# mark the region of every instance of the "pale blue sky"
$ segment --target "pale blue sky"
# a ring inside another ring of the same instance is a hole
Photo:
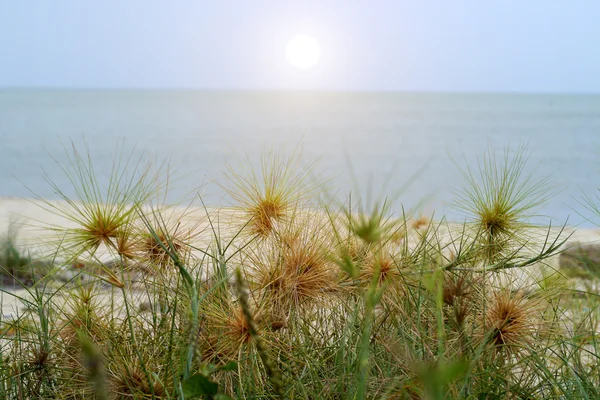
[[[229,89],[298,89],[351,90],[577,92],[600,92],[600,0],[507,0],[281,1],[249,0],[245,1],[137,0],[70,1],[62,0],[0,0],[0,87],[42,86],[63,87],[163,87]],[[322,55],[319,64],[310,71],[297,71],[285,61],[285,43],[297,33],[312,35],[321,43]]]

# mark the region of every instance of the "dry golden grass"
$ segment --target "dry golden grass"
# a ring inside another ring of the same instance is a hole
[[[260,173],[230,168],[226,182],[218,182],[231,196],[236,209],[225,218],[217,211],[209,221],[195,220],[190,212],[137,202],[153,190],[147,185],[115,177],[109,202],[93,202],[99,195],[63,204],[54,212],[72,214],[76,227],[55,230],[69,239],[60,249],[89,280],[109,282],[108,290],[76,279],[57,289],[45,279],[32,288],[28,310],[22,318],[0,328],[1,339],[12,343],[0,359],[0,395],[18,399],[33,398],[127,398],[136,399],[234,396],[238,398],[506,398],[569,398],[582,393],[593,399],[600,376],[578,364],[584,352],[596,357],[599,352],[591,340],[580,346],[578,340],[594,336],[600,316],[588,311],[590,328],[580,322],[572,331],[546,328],[567,313],[559,301],[564,293],[540,288],[526,292],[518,279],[510,281],[512,289],[501,282],[528,271],[520,266],[543,261],[546,256],[508,251],[521,246],[528,232],[526,218],[534,210],[526,200],[539,192],[519,180],[522,160],[497,168],[487,161],[482,175],[488,184],[480,185],[468,171],[469,190],[461,196],[472,223],[453,232],[423,217],[395,216],[386,200],[366,209],[317,202],[309,178],[310,168],[301,168],[298,153],[289,158],[263,156]],[[113,262],[100,262],[95,256],[102,249],[115,257]],[[89,173],[84,162],[81,177]]]
[[[224,188],[234,201],[234,205],[244,216],[245,221],[243,223],[249,235],[264,238],[268,236],[275,230],[278,223],[284,223],[296,210],[303,209],[307,206],[315,187],[309,180],[313,165],[301,166],[301,153],[297,151],[287,158],[271,154],[263,155],[260,162],[260,176],[252,170],[235,169],[230,165],[224,181],[218,181],[217,184]]]
[[[256,296],[271,305],[271,314],[279,316],[286,316],[292,311],[302,308],[309,308],[322,301],[338,288],[335,267],[328,254],[329,238],[323,226],[314,226],[309,223],[310,218],[305,218],[299,223],[292,224],[266,242],[261,242],[250,257],[247,268],[252,290],[256,291]],[[276,317],[280,320],[285,318]]]
[[[539,302],[526,298],[522,292],[515,293],[507,289],[501,289],[493,293],[487,304],[487,309],[483,318],[485,331],[489,338],[490,342],[498,352],[506,352],[510,354],[518,354],[531,348],[536,334],[540,330],[541,326],[539,307]]]

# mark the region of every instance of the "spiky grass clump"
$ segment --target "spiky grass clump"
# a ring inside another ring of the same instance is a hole
[[[231,301],[219,306],[209,306],[203,309],[205,313],[201,328],[201,333],[199,339],[199,346],[203,359],[212,363],[226,363],[233,360],[237,360],[248,356],[248,353],[252,351],[250,344],[251,337],[248,322],[244,316],[238,304]]]
[[[528,298],[521,292],[515,293],[507,289],[501,289],[492,294],[483,318],[485,332],[489,342],[497,352],[512,355],[522,354],[533,349],[534,341],[542,326],[539,302]]]
[[[156,399],[170,398],[168,391],[160,380],[156,379],[150,383],[147,375],[141,367],[139,361],[133,357],[126,355],[115,358],[109,367],[109,375],[108,377],[110,398],[115,400],[126,398],[140,399],[149,398],[158,398]]]
[[[550,197],[549,178],[535,181],[533,174],[526,174],[526,164],[528,157],[526,148],[520,147],[513,153],[508,147],[504,152],[502,159],[498,160],[494,151],[490,150],[478,164],[479,169],[476,173],[468,166],[464,169],[459,169],[467,181],[467,187],[462,191],[457,193],[457,208],[467,213],[476,228],[476,236],[482,248],[482,256],[485,262],[493,263],[516,247],[524,244],[527,240],[523,238],[523,232],[531,223],[531,219],[536,216],[536,209]]]
[[[43,208],[71,223],[72,227],[48,227],[58,235],[58,242],[65,252],[75,257],[88,256],[94,257],[97,251],[102,248],[110,252],[118,253],[121,246],[118,241],[123,238],[127,230],[135,220],[138,207],[149,199],[160,187],[159,179],[151,174],[151,166],[143,163],[141,158],[132,162],[123,153],[123,149],[117,149],[112,168],[107,182],[101,181],[94,167],[90,153],[81,154],[72,143],[72,152],[65,150],[65,164],[56,161],[71,184],[75,194],[74,198],[48,178],[48,182],[61,201],[54,202],[39,198]]]
[[[252,353],[250,328],[247,320],[242,311],[239,303],[229,287],[229,276],[224,276],[221,281],[212,280],[204,287],[206,299],[200,306],[199,313],[199,328],[197,337],[198,351],[204,361],[218,364],[222,364],[247,357]],[[252,314],[252,321],[262,320],[262,313],[261,304],[257,304]],[[255,325],[256,329],[262,329],[262,324],[260,328]]]
[[[359,278],[361,287],[366,288],[375,280],[378,286],[391,285],[394,287],[402,284],[402,262],[399,250],[394,251],[389,244],[385,246],[379,246],[372,248],[368,255],[364,260],[360,269]]]
[[[449,309],[449,319],[460,334],[463,334],[467,320],[470,317],[476,312],[478,306],[481,304],[478,298],[482,291],[481,286],[482,282],[480,278],[475,276],[470,272],[460,272],[458,273],[450,271],[445,273],[442,291],[442,301]]]
[[[328,255],[328,238],[323,226],[315,215],[311,214],[309,216],[295,217],[303,221],[298,223],[289,225],[268,241],[260,244],[250,258],[249,275],[252,289],[263,299],[270,304],[270,313],[279,320],[284,320],[290,312],[306,309],[320,303],[337,289],[335,268]]]
[[[79,332],[83,332],[89,340],[95,343],[99,343],[107,339],[105,335],[107,328],[105,320],[106,315],[103,314],[101,305],[99,304],[98,297],[100,292],[96,284],[92,282],[91,284],[85,285],[80,285],[73,289],[73,293],[68,298],[64,310],[64,315],[61,316],[62,324],[59,335],[68,348],[78,347],[79,343]]]
[[[278,223],[284,223],[294,211],[306,207],[311,194],[316,187],[308,181],[314,165],[301,166],[301,153],[297,151],[287,158],[272,154],[262,155],[260,162],[260,173],[258,177],[254,170],[245,170],[239,171],[228,165],[229,172],[225,175],[227,183],[217,182],[233,199],[235,208],[241,213],[249,234],[264,238],[270,235],[277,227]]]
[[[365,210],[360,201],[355,208],[349,199],[348,204],[344,204],[336,211],[325,204],[326,214],[329,220],[330,239],[329,256],[340,268],[342,278],[354,283],[361,282],[367,286],[374,274],[381,274],[381,283],[385,280],[386,274],[394,274],[399,265],[397,257],[406,247],[408,234],[406,220],[394,218],[390,210],[390,205],[386,200],[382,203],[377,203],[369,210]],[[377,272],[377,267],[382,270]]]
[[[356,237],[361,239],[366,243],[372,245],[386,240],[386,236],[392,232],[394,223],[388,214],[389,210],[386,202],[383,206],[375,205],[370,213],[362,212],[355,213],[351,211],[347,212],[348,224],[351,231]]]
[[[190,223],[184,214],[169,214],[164,211],[154,210],[148,218],[155,220],[155,224],[150,233],[145,226],[140,227],[134,232],[134,236],[132,244],[132,250],[133,258],[141,268],[146,271],[157,273],[156,268],[165,269],[174,263],[169,255],[171,251],[176,252],[183,262],[189,262],[191,254],[191,246],[194,244],[200,233],[196,223]]]

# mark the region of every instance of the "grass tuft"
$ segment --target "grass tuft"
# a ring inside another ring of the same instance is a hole
[[[225,182],[216,182],[232,197],[235,206],[249,223],[244,223],[249,234],[263,238],[268,236],[277,229],[277,224],[285,222],[289,215],[298,209],[306,206],[315,187],[309,184],[308,180],[313,167],[312,163],[306,166],[301,166],[301,154],[297,149],[290,157],[283,157],[270,153],[265,153],[260,160],[260,175],[253,170],[235,170],[232,165],[228,165],[228,171],[225,175]]]
[[[107,181],[100,179],[87,149],[83,154],[72,148],[63,167],[73,190],[52,184],[62,201],[41,201],[42,206],[61,218],[49,240],[53,257],[30,283],[23,271],[35,264],[10,234],[0,248],[0,268],[14,278],[10,286],[1,288],[5,299],[12,295],[21,307],[0,319],[0,398],[15,399],[219,399],[242,398],[355,399],[598,398],[600,383],[600,316],[597,287],[593,278],[583,281],[561,274],[556,262],[565,242],[562,229],[534,226],[535,209],[547,198],[547,183],[527,174],[525,149],[485,155],[476,170],[462,169],[467,188],[457,193],[457,206],[470,217],[464,225],[441,218],[394,214],[385,195],[383,200],[341,204],[315,190],[320,186],[309,181],[313,163],[303,168],[299,151],[286,158],[270,153],[262,157],[258,173],[249,164],[236,169],[230,166],[225,179],[216,182],[229,193],[234,208],[209,209],[198,196],[201,207],[166,205],[163,183],[168,181],[142,160],[131,162],[119,152]]]
[[[479,162],[477,173],[469,167],[459,169],[467,182],[467,186],[464,191],[456,192],[457,196],[456,207],[467,214],[476,227],[478,240],[480,241],[484,259],[489,263],[496,261],[504,254],[514,250],[514,245],[519,246],[527,239],[522,236],[523,230],[527,228],[536,215],[535,210],[550,198],[549,178],[534,180],[534,174],[526,174],[526,165],[528,157],[527,149],[522,146],[513,151],[508,147],[499,160],[494,151],[490,150]]]
[[[540,327],[539,321],[536,318],[540,315],[535,308],[535,303],[531,299],[527,299],[522,293],[513,293],[507,289],[503,289],[493,294],[484,318],[485,329],[490,338],[489,340],[498,352],[505,352],[509,354],[517,354],[524,350],[531,347],[534,336]]]

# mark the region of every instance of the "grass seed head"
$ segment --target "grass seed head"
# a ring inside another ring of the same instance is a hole
[[[252,338],[249,324],[238,304],[232,300],[228,300],[225,304],[221,302],[212,304],[207,304],[204,310],[204,326],[200,333],[199,342],[203,359],[210,362],[220,361],[224,362],[235,360],[241,350],[247,349]],[[253,321],[259,321],[263,319],[258,314]]]
[[[73,223],[74,227],[50,226],[49,229],[55,231],[58,236],[57,243],[76,256],[86,254],[93,256],[102,247],[109,251],[117,251],[116,237],[136,218],[138,207],[145,202],[161,185],[159,177],[160,171],[156,171],[156,176],[150,176],[150,165],[144,165],[141,158],[136,161],[125,155],[122,148],[117,147],[113,165],[108,178],[108,182],[104,182],[99,179],[95,169],[88,148],[86,154],[81,154],[72,143],[72,151],[65,149],[64,158],[66,162],[57,162],[69,181],[75,194],[71,196],[49,178],[46,179],[61,201],[55,202],[38,197],[42,208]]]
[[[484,261],[493,262],[507,250],[512,242],[520,243],[522,231],[536,214],[534,210],[548,200],[550,194],[548,177],[535,182],[532,174],[524,175],[527,160],[526,147],[520,146],[513,155],[508,147],[501,160],[497,159],[496,155],[491,149],[479,163],[479,173],[474,173],[470,168],[460,169],[467,182],[466,188],[460,192],[456,192],[457,198],[456,206],[467,213],[477,227],[478,235],[482,248]]]
[[[291,309],[306,304],[313,304],[323,298],[330,292],[335,289],[335,269],[325,249],[320,229],[303,225],[288,228],[269,243],[267,258],[262,251],[255,259],[249,273],[253,288],[263,293],[270,299],[274,307],[279,308],[278,315],[286,315]]]
[[[412,229],[416,230],[420,230],[422,228],[429,226],[431,222],[429,218],[425,216],[421,216],[417,218],[412,220],[410,225]]]
[[[260,237],[267,237],[275,228],[276,223],[284,220],[289,207],[283,202],[277,199],[260,199],[254,208],[249,210],[249,212],[251,219],[249,227],[252,233]]]
[[[465,273],[455,273],[450,271],[446,273],[442,291],[442,299],[444,303],[451,306],[463,299],[471,299],[475,292],[476,281]]]
[[[359,209],[358,214],[350,210],[345,210],[346,218],[349,230],[357,237],[361,239],[366,245],[373,245],[387,243],[393,236],[400,242],[402,239],[401,226],[401,222],[392,217],[391,207],[387,200],[379,204],[375,204],[369,212]]]
[[[398,265],[393,255],[386,249],[381,249],[373,254],[367,260],[360,273],[360,280],[364,286],[368,286],[372,281],[374,277],[376,277],[377,283],[380,287],[386,283],[397,283],[401,275]]]
[[[135,227],[129,234],[127,251],[133,267],[147,273],[153,274],[164,271],[174,263],[170,255],[174,252],[183,262],[187,262],[191,254],[191,246],[201,233],[196,222],[190,222],[187,215],[176,210],[154,210],[151,214],[143,216],[144,223]]]
[[[42,348],[42,346],[34,346],[31,351],[31,356],[28,363],[31,366],[36,369],[41,369],[49,367],[51,364],[51,355],[49,350]]]
[[[116,236],[115,241],[115,246],[117,254],[121,257],[126,260],[134,260],[136,255],[135,252],[135,237],[133,233],[133,226],[128,226],[119,231]]]
[[[138,254],[141,259],[153,264],[163,267],[165,267],[172,262],[168,250],[172,249],[179,254],[183,248],[182,244],[167,235],[163,232],[156,232],[156,237],[152,234],[148,233],[143,235],[140,239],[140,250]]]
[[[479,292],[480,281],[467,272],[461,272],[447,271],[445,275],[442,290],[442,302],[452,310],[452,314],[457,327],[463,327],[468,317],[473,311],[477,296]]]
[[[168,392],[161,382],[157,380],[152,384],[149,384],[145,374],[137,364],[121,364],[115,366],[118,370],[113,373],[109,380],[111,389],[110,391],[113,399],[132,398],[154,398],[168,398]]]
[[[249,343],[251,339],[248,321],[245,319],[242,311],[238,310],[232,317],[225,322],[223,334],[229,337],[232,343],[237,343],[238,347]]]
[[[487,311],[484,317],[484,327],[486,332],[489,337],[490,344],[499,352],[505,352],[511,354],[520,353],[532,345],[534,336],[541,326],[537,319],[538,315],[536,304],[533,300],[528,299],[520,292],[515,293],[507,289],[503,289],[494,293],[487,305]]]
[[[216,182],[232,197],[236,208],[246,216],[246,230],[250,235],[265,238],[277,229],[278,224],[286,222],[294,211],[303,208],[307,205],[316,186],[308,184],[308,179],[313,168],[313,163],[303,167],[300,162],[301,153],[297,151],[287,158],[266,153],[261,159],[260,174],[251,169],[235,170],[230,164],[225,175],[226,183]]]
[[[106,315],[101,312],[102,308],[97,297],[98,289],[94,284],[90,285],[79,285],[69,297],[67,302],[63,311],[63,317],[60,322],[61,326],[59,336],[64,344],[70,348],[77,348],[78,344],[78,332],[84,332],[94,343],[99,343],[106,339],[110,334],[109,323],[108,325]]]

